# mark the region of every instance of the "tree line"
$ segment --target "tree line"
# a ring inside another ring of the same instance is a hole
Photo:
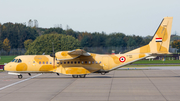
[[[45,46],[41,44],[48,42],[51,43],[53,40],[56,45],[58,41],[58,40],[54,40],[56,38],[51,34],[58,34],[59,39],[61,41],[61,37],[65,37],[66,41],[65,42],[61,42],[61,46],[69,45],[69,48],[59,48],[58,50],[62,51],[65,50],[69,50],[77,48],[96,47],[123,47],[142,46],[148,44],[152,37],[148,36],[144,37],[135,35],[126,35],[123,33],[113,33],[107,34],[104,32],[83,32],[75,31],[72,29],[68,28],[65,30],[59,27],[53,28],[39,28],[27,26],[23,24],[19,23],[14,23],[16,24],[10,23],[3,23],[5,24],[0,24],[0,50],[3,49],[7,51],[14,48],[24,48],[28,51],[27,52],[33,54],[38,53],[34,50],[40,50],[38,49],[44,50],[48,48],[46,47],[40,47],[33,47],[33,45],[37,42],[43,46]],[[75,48],[75,46],[71,46],[71,44],[66,44],[67,42],[72,43],[72,41],[77,44]],[[30,49],[34,51],[34,53],[29,51],[28,52],[29,47],[31,47]],[[44,41],[36,41],[36,38],[38,40],[43,40]],[[53,46],[51,44],[48,45],[51,45],[49,48]],[[50,54],[49,50],[47,53]],[[46,41],[48,39],[51,41]],[[39,37],[43,36],[43,38]],[[72,37],[74,38],[70,38],[70,36]],[[35,42],[34,43],[34,44],[31,43]],[[46,36],[49,35],[51,36]],[[48,38],[53,38],[51,39]],[[42,39],[46,39],[46,40],[45,40]],[[7,48],[9,49],[4,49]]]

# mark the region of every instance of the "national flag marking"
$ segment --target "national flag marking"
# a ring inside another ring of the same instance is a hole
[[[156,42],[162,42],[162,38],[156,38]]]

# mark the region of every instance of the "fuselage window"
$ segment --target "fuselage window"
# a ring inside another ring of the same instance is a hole
[[[66,62],[63,63],[66,64]]]
[[[99,65],[101,62],[100,60]]]
[[[52,62],[49,63],[52,64]]]
[[[59,62],[56,63],[59,64]]]
[[[48,64],[48,62],[45,63]]]
[[[14,59],[10,62],[14,62],[16,60]]]
[[[62,64],[62,61],[59,63]]]
[[[91,64],[91,61],[89,61],[89,64]]]
[[[82,61],[81,63],[83,64],[85,62]]]
[[[97,60],[96,63],[97,64],[98,64]]]
[[[78,61],[78,64],[80,64],[80,61]]]
[[[41,64],[41,62],[38,63]]]
[[[71,64],[73,64],[73,61],[71,61]]]
[[[43,63],[44,64],[45,64],[44,60]]]
[[[67,64],[71,63],[69,62],[68,60]]]
[[[75,64],[78,62],[74,61],[74,65]]]
[[[35,63],[35,61],[32,62]]]
[[[94,61],[92,61],[92,64],[94,64]]]
[[[85,64],[87,64],[87,61],[85,61]]]

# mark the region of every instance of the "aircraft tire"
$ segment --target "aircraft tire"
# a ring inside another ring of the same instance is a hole
[[[72,75],[73,78],[78,78],[78,75]]]
[[[107,73],[105,72],[101,72],[101,75],[105,75]]]
[[[29,76],[31,76],[31,73],[28,73]]]
[[[84,75],[79,75],[80,78],[85,78],[86,76],[86,74],[82,74]]]
[[[18,78],[21,79],[24,77],[22,75],[18,75]]]

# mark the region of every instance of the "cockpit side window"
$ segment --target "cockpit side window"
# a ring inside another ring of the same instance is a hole
[[[18,63],[21,63],[23,61],[20,59],[19,58]]]

